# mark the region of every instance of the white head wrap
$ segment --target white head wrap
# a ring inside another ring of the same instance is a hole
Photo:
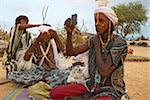
[[[50,26],[42,25],[38,27],[38,29],[41,33],[48,32],[49,29],[54,30],[54,28]]]
[[[111,8],[103,6],[104,7],[99,7],[95,10],[94,14],[99,13],[101,13],[108,17],[111,22],[112,20],[112,22],[114,26],[118,23],[118,19],[116,13],[115,14],[114,10],[111,9]]]

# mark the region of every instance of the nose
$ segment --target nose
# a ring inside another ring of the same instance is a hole
[[[104,25],[104,24],[99,22],[98,20],[95,24],[96,26],[100,26],[103,27]]]

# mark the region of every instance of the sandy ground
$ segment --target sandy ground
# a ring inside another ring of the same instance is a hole
[[[132,100],[150,100],[150,62],[125,62],[125,78],[126,88],[128,93]],[[144,47],[134,46],[130,46],[128,47],[134,50],[133,56],[134,55],[142,56],[146,57],[150,57],[150,47]],[[7,94],[15,87],[15,84],[11,83],[5,83],[7,84],[0,85],[0,100]],[[5,70],[0,67],[0,80],[5,80]],[[150,41],[148,41],[149,42],[150,44]]]

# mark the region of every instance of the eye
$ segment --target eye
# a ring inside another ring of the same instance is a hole
[[[105,21],[101,18],[99,18],[99,22],[103,22]]]

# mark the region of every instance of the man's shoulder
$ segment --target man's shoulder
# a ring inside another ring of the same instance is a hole
[[[127,45],[127,42],[124,38],[117,34],[114,34],[114,43],[115,41],[118,45],[118,43],[121,44],[119,43]]]
[[[20,24],[16,24],[18,25],[14,25],[11,27],[11,31],[13,31],[17,29],[18,28],[19,29]]]
[[[94,40],[96,38],[96,34],[92,34],[90,38],[90,40]]]

